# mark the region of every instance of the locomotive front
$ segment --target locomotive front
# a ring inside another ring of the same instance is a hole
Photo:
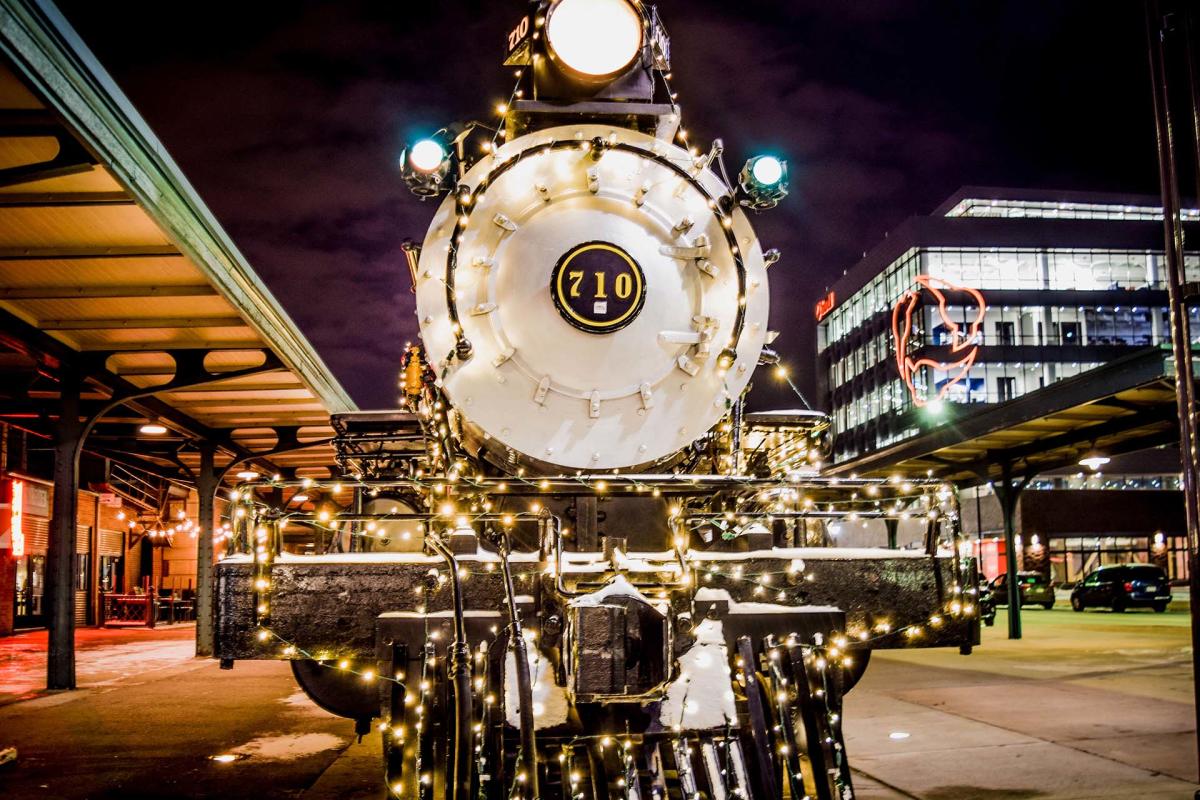
[[[669,41],[654,7],[629,0],[541,0],[508,34],[507,60],[517,79],[500,127],[458,123],[409,146],[402,155],[402,176],[418,196],[442,198],[422,245],[406,244],[422,344],[405,352],[401,410],[338,415],[338,465],[325,477],[280,476],[239,486],[232,494],[229,553],[218,566],[218,650],[225,667],[245,658],[287,658],[301,686],[323,707],[383,732],[388,790],[403,798],[703,798],[852,797],[853,790],[839,723],[841,695],[861,676],[873,648],[977,644],[973,561],[959,556],[956,497],[945,485],[899,476],[836,480],[819,476],[828,441],[828,419],[814,411],[745,412],[754,367],[777,358],[769,349],[767,269],[780,255],[763,251],[748,216],[772,207],[787,194],[787,163],[772,156],[752,157],[731,181],[719,140],[704,151],[688,146],[669,79]]]

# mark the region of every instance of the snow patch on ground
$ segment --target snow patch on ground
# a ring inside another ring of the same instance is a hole
[[[250,758],[265,760],[290,761],[342,749],[349,741],[328,733],[310,733],[297,735],[280,735],[259,737],[228,751],[233,754]]]
[[[77,658],[77,669],[98,672],[102,671],[139,672],[187,661],[195,657],[195,643],[189,639],[179,641],[121,644],[79,651]]]
[[[320,710],[319,706],[314,703],[303,690],[298,690],[294,693],[286,698],[279,699],[281,703],[288,706],[301,708],[307,710]]]
[[[727,722],[737,724],[736,707],[722,623],[716,620],[705,620],[695,627],[696,642],[679,658],[680,676],[671,683],[659,708],[659,720],[664,728],[708,729],[724,727]]]

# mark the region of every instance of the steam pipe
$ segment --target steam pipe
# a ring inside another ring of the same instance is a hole
[[[427,540],[435,551],[444,558],[450,571],[450,584],[454,609],[455,637],[451,647],[450,671],[452,680],[455,717],[455,733],[452,770],[454,778],[450,788],[449,800],[469,800],[471,787],[471,774],[472,696],[469,649],[466,634],[461,582],[458,573],[458,564],[453,554],[437,536],[428,536]]]
[[[521,747],[520,762],[526,775],[526,784],[529,788],[531,798],[538,799],[538,765],[532,705],[532,685],[529,667],[527,646],[523,635],[509,561],[510,548],[507,534],[502,534],[499,538],[500,561],[506,599],[510,620],[510,639],[514,650],[519,708],[519,726]]]

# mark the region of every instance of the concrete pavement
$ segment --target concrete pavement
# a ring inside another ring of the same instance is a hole
[[[950,650],[877,652],[863,682],[846,699],[847,744],[860,800],[947,800],[1141,798],[1192,798],[1196,776],[1188,620],[1185,613],[1075,613],[1061,607],[1050,612],[1032,608],[1025,613],[1026,639],[1008,642],[1003,610],[974,655],[965,658]],[[379,736],[355,743],[352,723],[323,712],[299,692],[285,663],[246,661],[223,673],[214,662],[191,658],[190,630],[97,634],[80,652],[80,692],[44,694],[0,707],[0,747],[14,743],[20,750],[19,762],[0,769],[0,798],[302,798],[306,800],[381,800]],[[0,639],[0,692],[12,678],[27,683],[38,673],[36,647]],[[222,754],[235,756],[228,764],[210,759]]]
[[[297,687],[285,662],[245,662],[224,673],[213,660],[193,658],[192,630],[101,632],[79,655],[79,691],[48,693],[0,707],[0,746],[15,745],[20,753],[17,762],[0,769],[0,798],[19,798],[125,800],[147,798],[295,798],[314,784],[353,741],[353,723],[321,711]],[[0,638],[0,688],[15,678],[18,691],[27,692],[28,665],[39,658],[37,651]],[[234,755],[228,764],[212,760],[213,755]]]
[[[171,666],[191,658],[194,653],[194,622],[154,628],[81,628],[76,631],[76,677],[79,688],[93,688],[119,681],[131,673],[143,674],[156,668]],[[45,694],[47,638],[47,630],[36,630],[0,639],[0,706]]]
[[[967,658],[950,651],[877,652],[861,684],[847,697],[845,713],[848,752],[855,769],[893,789],[891,797],[931,800],[990,800],[994,798],[1044,798],[1088,800],[1095,798],[1192,798],[1196,787],[1196,748],[1187,614],[1073,612],[1060,606],[1053,610],[1026,609],[1024,639],[1009,642],[1002,610],[994,628],[985,629],[983,645]]]

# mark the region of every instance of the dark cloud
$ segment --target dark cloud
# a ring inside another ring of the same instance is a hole
[[[812,386],[812,303],[838,275],[907,215],[927,212],[963,183],[1154,192],[1153,135],[1140,13],[1137,4],[1026,0],[990,4],[918,0],[857,0],[852,3],[701,0],[663,0],[659,6],[673,38],[674,75],[693,140],[724,139],[732,168],[750,153],[768,150],[787,155],[793,170],[793,194],[781,208],[756,220],[765,244],[783,249],[785,259],[772,270],[773,319],[803,387]],[[498,64],[503,34],[524,9],[521,2],[211,2],[194,5],[185,25],[163,20],[162,4],[133,0],[120,4],[62,0],[63,10],[138,107],[253,265],[362,407],[392,405],[398,354],[416,330],[401,241],[422,236],[434,207],[407,194],[393,166],[405,140],[454,120],[484,117],[507,92],[511,74]],[[758,404],[791,401],[768,390]]]

